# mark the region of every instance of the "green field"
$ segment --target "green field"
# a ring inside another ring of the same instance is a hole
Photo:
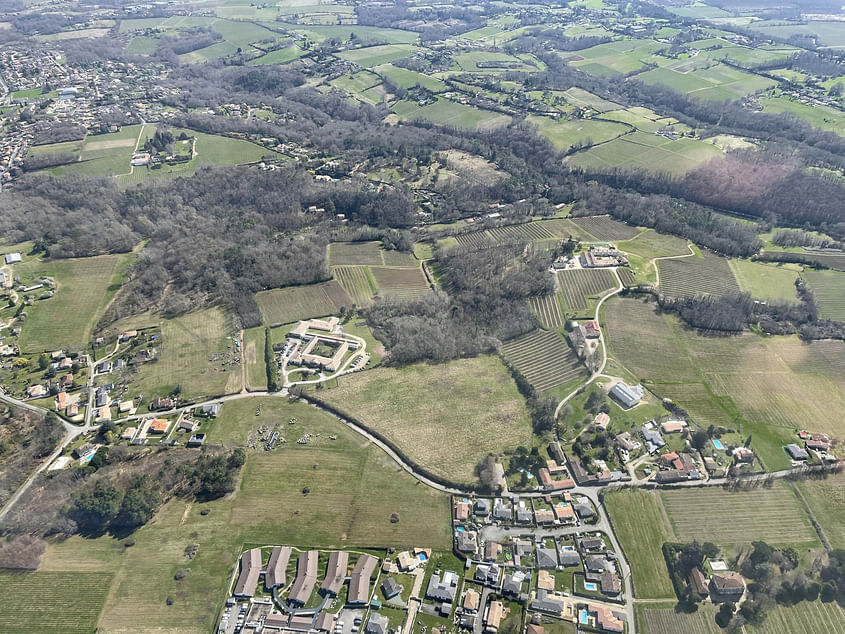
[[[567,101],[576,106],[592,108],[598,112],[605,112],[624,108],[620,104],[603,99],[594,94],[580,88],[572,87],[564,92]]]
[[[666,234],[662,234],[650,229],[641,233],[630,240],[622,241],[617,244],[618,248],[628,254],[634,254],[646,259],[689,254],[689,250],[687,240]]]
[[[632,489],[621,491],[613,491],[605,494],[603,500],[609,513],[615,531],[633,573],[634,593],[637,598],[653,599],[674,597],[674,592],[661,549],[663,543],[673,540],[673,535],[664,518],[660,496],[658,492]]]
[[[502,345],[502,351],[513,365],[539,393],[567,383],[585,374],[584,367],[576,355],[559,334],[547,331],[537,330],[531,333],[510,341]]]
[[[246,388],[252,390],[267,390],[267,374],[264,356],[265,348],[265,329],[262,327],[257,327],[244,331],[244,335],[243,348],[241,352],[242,361],[245,365],[246,369]]]
[[[792,301],[797,301],[795,284],[798,274],[796,267],[788,265],[772,265],[755,262],[743,259],[730,259],[729,264],[739,286],[740,290],[751,293],[753,297],[764,300],[775,300],[780,299]]]
[[[660,494],[675,535],[680,543],[695,540],[712,541],[724,546],[759,540],[778,545],[818,546],[818,538],[801,506],[786,483],[777,480],[771,488],[732,492],[719,488],[661,490]]]
[[[285,64],[303,56],[306,52],[294,44],[275,50],[249,61],[247,65],[253,66],[260,65],[268,65]]]
[[[304,547],[380,548],[425,545],[441,551],[450,549],[449,497],[422,485],[390,461],[382,451],[334,419],[309,406],[276,397],[252,398],[226,403],[220,418],[211,424],[212,441],[245,445],[249,432],[261,425],[272,427],[279,421],[289,441],[274,451],[250,450],[236,493],[225,498],[204,504],[176,499],[167,504],[151,523],[132,534],[136,544],[130,548],[111,536],[88,539],[78,537],[52,542],[43,558],[42,571],[70,575],[62,587],[74,590],[73,600],[81,604],[89,599],[78,595],[87,571],[114,576],[102,615],[96,625],[106,631],[158,634],[165,632],[204,634],[214,629],[239,554],[245,544],[294,544]],[[44,589],[24,588],[28,598],[51,595]],[[299,445],[294,441],[306,431],[316,436],[309,444]],[[183,554],[190,543],[200,545],[193,561]],[[175,571],[187,568],[191,570],[181,582],[174,579]],[[17,589],[4,583],[1,592],[6,596]],[[39,622],[37,631],[55,631]],[[77,631],[93,632],[92,622]],[[399,523],[390,523],[391,513],[399,515]],[[96,598],[101,608],[106,592]],[[261,405],[261,416],[255,416],[256,406]],[[286,424],[294,416],[297,425]],[[55,623],[63,622],[57,611]]]
[[[813,513],[823,532],[833,548],[845,548],[845,475],[840,474],[823,479],[805,480],[797,483],[797,487]]]
[[[190,313],[171,319],[163,319],[150,315],[144,325],[161,324],[161,345],[157,361],[141,364],[131,383],[130,393],[134,395],[142,394],[147,402],[157,394],[161,396],[167,395],[177,386],[181,387],[181,397],[187,399],[215,396],[239,391],[242,387],[241,366],[225,363],[235,355],[233,342],[230,338],[237,334],[233,316],[226,313],[221,308],[212,308]],[[263,360],[263,346],[261,353]]]
[[[537,126],[540,134],[548,138],[559,150],[566,150],[578,143],[585,145],[590,145],[607,142],[628,132],[630,128],[619,123],[594,119],[555,120],[551,118],[533,115],[526,118],[527,121]]]
[[[341,306],[351,306],[352,302],[342,287],[335,280],[320,284],[289,287],[260,292],[255,295],[264,323],[273,326],[310,318],[331,315],[339,311]]]
[[[15,272],[27,281],[36,281],[41,276],[50,276],[56,281],[57,289],[54,297],[44,300],[36,300],[34,304],[26,309],[27,317],[23,325],[20,340],[21,350],[34,352],[64,348],[80,349],[88,345],[94,327],[122,283],[121,264],[127,260],[127,255],[109,255],[89,258],[43,261],[33,260],[16,265]],[[44,289],[40,289],[33,294],[37,297]]]
[[[106,572],[22,572],[0,571],[0,619],[3,631],[18,634],[87,634],[95,630],[98,618],[105,602],[113,574]]]
[[[819,310],[820,317],[839,321],[845,321],[845,273],[834,271],[824,271],[806,270],[803,275],[811,289]]]
[[[392,64],[385,64],[373,68],[373,71],[384,77],[389,79],[405,89],[410,89],[418,85],[432,92],[438,93],[447,90],[447,85],[441,81],[433,77],[396,66]]]
[[[394,111],[404,120],[411,121],[418,119],[424,119],[436,124],[459,128],[488,129],[505,125],[510,121],[510,116],[444,99],[439,98],[434,102],[421,107],[416,102],[402,101],[398,102],[392,106]]]
[[[482,356],[437,365],[417,364],[400,368],[380,368],[340,378],[338,387],[322,392],[320,397],[387,438],[412,460],[436,474],[458,482],[474,483],[473,470],[478,460],[488,453],[497,454],[520,445],[532,445],[532,430],[524,400],[499,359],[494,356]]]
[[[719,63],[706,67],[699,67],[688,70],[684,60],[674,65],[678,70],[668,67],[659,67],[637,75],[637,79],[649,84],[661,84],[695,98],[720,101],[735,100],[747,95],[773,86],[776,82],[767,78],[742,71]]]
[[[760,102],[764,111],[773,114],[789,113],[804,120],[813,126],[821,129],[833,131],[841,135],[845,134],[845,115],[835,109],[822,105],[815,104],[811,105],[802,103],[793,99],[782,97],[761,97]]]

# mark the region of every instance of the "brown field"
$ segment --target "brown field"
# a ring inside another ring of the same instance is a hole
[[[371,271],[377,285],[379,296],[390,296],[402,299],[417,299],[429,293],[430,289],[424,275],[420,269],[404,269],[377,267],[371,267]]]
[[[95,141],[87,143],[83,149],[87,152],[92,151],[113,149],[127,147],[134,147],[137,139],[131,138],[129,139],[114,139],[103,141]]]

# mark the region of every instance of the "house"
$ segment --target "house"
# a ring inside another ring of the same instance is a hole
[[[526,540],[518,538],[514,538],[513,543],[513,550],[515,556],[520,557],[531,555],[533,551],[533,545],[531,541]]]
[[[565,464],[566,460],[565,455],[558,441],[554,441],[550,443],[548,448],[549,454],[559,465]]]
[[[554,590],[555,582],[555,578],[552,573],[546,570],[539,570],[537,578],[537,588],[552,591]]]
[[[95,454],[97,450],[97,447],[91,444],[84,444],[79,447],[73,450],[72,455],[75,458],[81,461],[86,461],[91,459]]]
[[[484,559],[487,561],[495,561],[502,552],[502,547],[499,543],[491,541],[486,541],[484,548]]]
[[[291,547],[280,547],[278,546],[273,548],[265,572],[264,583],[265,587],[269,590],[276,587],[284,587],[286,584],[286,571],[292,551]]]
[[[532,514],[531,510],[525,507],[517,507],[515,514],[515,518],[517,523],[530,523],[532,519]]]
[[[27,389],[27,396],[31,398],[39,398],[47,395],[47,389],[42,385],[38,384],[38,385],[29,386]]]
[[[132,440],[132,439],[137,431],[137,427],[126,427],[121,433],[120,438],[123,440]]]
[[[495,586],[498,585],[500,569],[496,564],[488,565],[484,564],[480,564],[477,566],[473,577],[474,581],[487,585]]]
[[[63,410],[68,406],[67,397],[68,396],[66,392],[59,392],[56,396],[54,400],[54,405],[56,410]]]
[[[508,503],[501,500],[497,500],[494,506],[493,512],[493,516],[496,520],[505,521],[510,521],[512,518],[512,506]]]
[[[351,575],[347,597],[347,603],[351,605],[366,605],[369,601],[371,576],[378,566],[379,558],[366,554],[362,554],[358,559]]]
[[[111,361],[106,360],[97,365],[96,370],[98,374],[110,373],[112,370],[112,365]]]
[[[204,442],[206,435],[201,433],[199,434],[195,434],[190,437],[186,444],[187,447],[190,448],[200,447]]]
[[[690,573],[688,579],[689,583],[700,596],[707,596],[708,592],[706,579],[703,573],[699,567],[694,567]]]
[[[534,624],[535,623],[529,623],[525,629],[525,634],[545,634],[545,629],[543,626]]]
[[[717,598],[731,599],[742,597],[745,590],[745,583],[742,577],[739,573],[732,571],[726,571],[724,572],[714,573],[710,578],[709,587],[712,594]]]
[[[297,564],[297,575],[288,596],[288,603],[299,606],[304,605],[310,598],[317,580],[318,551],[313,550],[300,553]]]
[[[571,505],[563,502],[560,502],[553,507],[553,511],[557,520],[561,522],[570,522],[576,520],[575,511]]]
[[[475,501],[473,512],[477,516],[482,517],[486,517],[490,515],[491,508],[491,504],[489,499],[484,498],[480,498]]]
[[[784,447],[785,451],[789,454],[792,460],[799,461],[807,460],[810,457],[807,451],[796,444],[792,443]]]
[[[390,599],[400,594],[402,590],[402,586],[399,585],[392,577],[388,577],[381,585],[382,592],[386,599]]]
[[[69,357],[64,357],[59,361],[58,365],[58,369],[65,370],[73,366],[73,360]]]
[[[630,452],[642,446],[642,444],[631,436],[629,432],[625,431],[618,434],[615,438],[619,446],[626,451]]]
[[[426,593],[427,598],[442,602],[449,603],[453,602],[457,591],[458,579],[457,573],[450,571],[445,571],[442,576],[436,573],[432,574]]]
[[[59,382],[59,386],[63,389],[67,389],[73,387],[73,383],[74,379],[73,374],[69,373],[60,377]]]
[[[669,420],[661,423],[661,428],[664,433],[679,433],[683,431],[687,426],[686,421],[678,420]]]
[[[593,509],[591,504],[587,503],[580,503],[573,506],[578,515],[580,519],[584,520],[590,518],[595,517],[595,512]]]
[[[478,550],[477,534],[473,531],[458,531],[456,540],[456,544],[458,551],[466,553],[474,553]]]
[[[605,430],[610,422],[610,418],[608,414],[604,412],[599,412],[595,417],[593,422],[596,427]]]
[[[95,406],[100,407],[107,406],[110,401],[109,390],[105,386],[101,386],[96,390],[95,397]]]
[[[718,470],[718,466],[716,462],[713,458],[708,456],[703,458],[704,465],[708,473],[712,474]]]
[[[183,418],[179,423],[178,428],[179,430],[188,432],[193,434],[199,427],[199,423],[191,419]]]
[[[754,452],[749,449],[745,447],[738,447],[734,449],[733,454],[735,461],[739,463],[752,463],[755,457]]]
[[[365,631],[368,634],[387,634],[389,627],[389,621],[387,617],[372,611],[366,626]]]
[[[135,410],[134,401],[132,400],[127,400],[119,403],[118,408],[119,413],[124,414],[131,414]]]
[[[550,509],[541,508],[534,511],[534,518],[536,523],[540,525],[545,524],[553,523],[555,519],[554,512]]]
[[[583,335],[587,339],[598,339],[600,336],[600,330],[598,324],[595,320],[589,320],[584,322],[581,326]]]
[[[155,396],[152,400],[149,407],[150,410],[164,410],[173,408],[174,404],[174,399],[169,397],[163,397]]]
[[[675,469],[671,469],[667,470],[662,470],[657,473],[655,477],[656,484],[666,484],[689,480],[688,476],[685,472]]]
[[[240,598],[248,598],[253,596],[256,588],[261,568],[261,548],[253,548],[243,553],[240,560],[240,574],[234,588],[233,595]]]
[[[408,551],[401,551],[397,557],[397,564],[401,572],[408,572],[412,571],[418,567],[420,563],[420,559],[414,556]]]
[[[604,556],[596,555],[588,555],[584,561],[585,568],[588,572],[599,573],[603,572],[608,569],[608,562]]]
[[[78,402],[70,402],[65,409],[65,413],[67,417],[73,418],[79,415],[80,411],[80,406]]]
[[[644,388],[639,384],[633,386],[629,386],[623,382],[619,382],[612,387],[609,394],[626,409],[630,409],[638,404],[644,396]]]
[[[587,552],[594,551],[603,550],[605,546],[603,538],[598,537],[587,537],[583,538],[579,541],[579,545],[582,550]]]
[[[110,408],[106,405],[104,405],[95,409],[94,415],[95,417],[95,422],[100,423],[112,420],[111,412]]]
[[[19,252],[14,252],[5,255],[5,264],[9,265],[22,262],[22,257]]]
[[[805,447],[810,450],[821,451],[828,451],[830,447],[829,437],[825,434],[811,434],[809,437],[805,439]]]
[[[487,608],[484,620],[484,634],[497,634],[504,612],[504,605],[499,601],[490,601]]]
[[[617,632],[624,632],[624,622],[614,614],[610,608],[605,606],[592,604],[587,606],[587,610],[589,615],[593,616],[597,627],[602,631]]]
[[[336,616],[329,612],[321,612],[314,621],[313,628],[319,632],[323,632],[327,634],[334,631],[336,624]]]
[[[506,575],[503,580],[502,587],[502,595],[513,597],[518,597],[521,591],[523,574],[519,573],[517,575]]]
[[[214,403],[212,404],[207,404],[202,406],[200,410],[201,415],[205,416],[209,418],[216,418],[220,413],[222,411],[223,403]]]
[[[564,610],[565,604],[563,600],[555,598],[546,590],[542,589],[538,589],[533,600],[530,603],[530,609],[539,612],[560,616]]]
[[[641,427],[641,432],[646,443],[647,449],[649,454],[653,454],[660,449],[666,444],[659,432],[653,428],[652,423],[646,423]]]
[[[579,566],[581,563],[581,559],[579,554],[574,550],[562,550],[559,555],[560,564],[565,567]]]
[[[470,506],[468,502],[464,501],[459,501],[455,503],[455,519],[459,521],[465,521],[468,519]]]
[[[166,433],[169,427],[170,423],[167,419],[155,418],[150,423],[148,429],[149,433],[156,434],[162,434]]]
[[[559,561],[556,549],[554,548],[538,548],[536,551],[536,560],[538,568],[543,569],[555,569],[559,566]]]
[[[325,596],[337,596],[347,576],[348,560],[348,553],[345,551],[332,551],[329,556],[324,580],[320,588],[320,592]]]
[[[600,579],[600,589],[603,594],[614,597],[621,594],[621,579],[615,572],[607,571],[602,573]]]
[[[472,589],[467,589],[464,596],[463,603],[463,607],[464,611],[475,613],[478,610],[480,602],[480,593]]]

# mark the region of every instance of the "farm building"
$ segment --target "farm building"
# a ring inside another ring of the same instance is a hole
[[[612,387],[609,394],[625,408],[628,409],[634,407],[641,401],[644,396],[644,389],[641,385],[629,386],[623,382],[619,382]]]
[[[810,457],[807,451],[796,444],[792,443],[784,447],[785,451],[789,454],[792,460],[801,461],[806,460]]]
[[[610,418],[608,414],[604,412],[599,412],[594,419],[594,425],[598,428],[605,430],[610,422]]]
[[[745,588],[745,583],[742,577],[739,573],[732,571],[724,571],[726,572],[716,573],[711,576],[709,586],[712,593],[719,598],[739,598],[744,594]]]
[[[10,265],[10,264],[19,263],[22,261],[22,257],[19,252],[10,253],[5,255],[5,264]]]

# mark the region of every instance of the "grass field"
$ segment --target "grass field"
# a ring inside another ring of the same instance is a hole
[[[352,242],[350,243],[340,242],[330,244],[328,250],[328,261],[331,266],[346,265],[381,265],[384,263],[379,242]]]
[[[371,280],[371,275],[367,267],[363,266],[337,266],[333,268],[334,277],[337,281],[357,306],[365,306],[370,304],[373,298],[375,292],[374,287],[374,281]]]
[[[845,342],[829,340],[802,342],[796,337],[781,337],[768,342],[770,349],[782,359],[791,368],[797,372],[823,374],[829,377],[837,386],[841,390],[845,391]]]
[[[237,335],[233,317],[219,308],[211,308],[168,319],[149,318],[149,325],[160,323],[162,340],[158,361],[142,364],[133,379],[130,388],[131,394],[143,394],[147,401],[157,394],[163,396],[170,393],[175,387],[181,386],[181,398],[190,399],[236,392],[241,389],[241,368],[237,365],[226,365],[223,360],[233,352],[233,341],[228,338]],[[212,359],[216,355],[221,355],[221,359]]]
[[[649,84],[663,84],[675,90],[699,99],[723,101],[736,99],[774,85],[774,81],[718,63],[708,67],[700,67],[689,70],[683,66],[687,60],[682,60],[675,66],[678,70],[668,67],[660,67],[638,74],[637,79]]]
[[[618,123],[593,119],[578,119],[557,121],[548,117],[532,116],[527,117],[527,121],[537,126],[540,134],[546,137],[560,150],[565,150],[578,143],[587,145],[606,142],[628,132],[630,128]]]
[[[437,550],[449,550],[450,544],[448,497],[422,485],[395,465],[384,453],[332,418],[302,403],[290,404],[286,399],[267,397],[227,402],[219,419],[211,424],[213,443],[235,438],[235,444],[244,444],[249,429],[282,421],[289,442],[272,452],[249,451],[237,492],[223,499],[203,504],[176,499],[167,504],[151,523],[132,534],[135,545],[127,549],[120,540],[107,536],[91,540],[77,537],[52,543],[42,561],[43,572],[70,574],[72,578],[61,578],[64,588],[74,590],[73,600],[82,604],[78,593],[86,571],[114,575],[103,612],[97,625],[107,632],[204,634],[212,630],[238,557],[245,544],[293,544],[316,547],[377,548],[427,545]],[[297,433],[313,433],[316,438],[306,445],[296,445]],[[197,556],[189,561],[183,553],[189,544],[199,544]],[[50,595],[44,588],[27,588],[27,598]],[[190,571],[181,582],[174,579],[175,571],[189,567]],[[94,624],[90,623],[78,631],[93,632]],[[390,523],[390,514],[398,513],[400,522]],[[4,584],[0,593],[10,593],[13,589]],[[295,426],[286,425],[291,416],[298,420]],[[40,622],[38,631],[53,631]],[[261,404],[261,416],[255,416],[255,408]],[[307,496],[301,492],[306,485],[311,489]],[[59,613],[52,622],[63,623]],[[174,605],[165,603],[169,595]]]
[[[532,311],[545,328],[556,328],[564,325],[564,319],[558,301],[558,296],[556,292],[555,294],[539,297],[531,297],[528,301]]]
[[[0,571],[0,620],[4,632],[20,634],[77,634],[87,634],[94,631],[112,579],[112,574],[96,572],[22,572]]]
[[[647,259],[688,254],[689,250],[686,240],[667,234],[661,234],[653,230],[649,229],[630,239],[618,243],[617,247],[624,252],[637,255],[643,258]]]
[[[714,541],[722,545],[729,545],[757,540],[763,540],[775,545],[817,545],[818,540],[808,518],[786,483],[776,481],[772,487],[748,491],[732,492],[716,487],[711,487],[695,490],[662,490],[660,494],[675,534],[679,541]]]
[[[624,136],[567,157],[566,162],[579,167],[603,169],[618,167],[635,167],[677,175],[682,175],[705,162],[722,155],[721,149],[715,144],[688,138],[677,138],[672,140],[665,137],[640,131],[636,131]]]
[[[89,343],[93,329],[109,302],[122,284],[121,264],[127,260],[127,255],[109,255],[89,258],[45,261],[33,260],[16,265],[15,273],[26,279],[36,281],[41,276],[50,276],[56,281],[57,289],[53,298],[37,301],[26,309],[27,318],[23,325],[20,340],[21,350],[34,352],[64,348],[81,349]],[[35,296],[44,291],[35,291]]]
[[[813,513],[823,532],[833,548],[845,548],[845,475],[840,474],[821,480],[807,480],[797,483],[797,487]]]
[[[608,216],[587,216],[573,219],[574,223],[601,241],[612,241],[629,240],[638,235],[640,231],[636,228],[613,219]]]
[[[751,293],[753,297],[765,300],[774,300],[781,299],[793,301],[797,300],[795,281],[798,276],[797,270],[789,265],[773,265],[760,263],[742,259],[730,259],[729,264],[739,286],[740,290]]]
[[[818,307],[819,314],[822,318],[845,322],[845,273],[834,271],[823,271],[807,270],[803,275],[809,284]]]
[[[787,113],[799,117],[814,127],[835,132],[841,135],[845,134],[845,116],[838,110],[819,104],[810,105],[782,96],[780,97],[761,97],[760,102],[764,112],[775,114]]]
[[[390,64],[376,66],[373,70],[380,75],[389,79],[405,89],[410,89],[418,85],[432,92],[437,93],[447,90],[447,85],[441,81],[435,78]]]
[[[537,330],[533,332],[503,344],[502,352],[535,389],[540,392],[565,384],[585,373],[585,369],[575,354],[558,333]]]
[[[667,607],[651,608],[644,606],[640,606],[638,623],[640,632],[644,634],[676,634],[682,632],[686,634],[719,634],[723,631],[715,621],[716,607],[711,604],[700,605],[695,613],[687,613],[676,611],[674,607]]]
[[[339,311],[341,306],[351,306],[352,302],[342,287],[336,281],[304,286],[297,286],[260,292],[255,295],[264,323],[268,325],[278,325],[292,322],[303,319],[331,315]]]
[[[575,106],[592,108],[598,112],[606,112],[621,109],[625,109],[621,105],[601,98],[594,94],[580,88],[574,87],[565,91],[566,100]]]
[[[241,351],[242,361],[245,365],[246,369],[246,388],[252,390],[267,390],[267,373],[264,359],[265,343],[265,329],[262,327],[257,327],[244,331],[244,335],[243,350]]]
[[[420,107],[416,102],[402,101],[393,105],[394,112],[399,115],[401,119],[408,121],[419,119],[427,120],[435,124],[444,125],[459,128],[482,129],[489,129],[506,125],[512,119],[508,116],[488,110],[484,110],[445,99],[438,99],[434,102]]]
[[[390,44],[349,50],[347,50],[337,55],[345,60],[353,62],[364,68],[370,68],[393,62],[410,56],[418,49],[412,45],[406,44]]]
[[[776,604],[767,612],[767,617],[761,626],[747,626],[746,630],[750,633],[759,634],[816,634],[821,631],[827,634],[845,634],[845,610],[838,602],[824,603],[818,600],[811,602],[803,601],[793,606],[783,606]]]
[[[671,531],[665,519],[660,497],[658,492],[632,489],[605,493],[603,500],[610,515],[614,529],[633,572],[634,593],[637,598],[654,599],[675,597],[661,548],[663,543],[674,540]]]
[[[422,271],[418,268],[399,268],[371,267],[370,270],[376,283],[379,295],[386,297],[395,297],[401,299],[417,299],[429,293],[430,288]]]
[[[572,270],[557,270],[557,281],[568,309],[579,310],[587,308],[587,298],[598,297],[617,286],[617,281],[612,271],[600,269],[576,269]]]
[[[696,257],[662,260],[657,263],[660,273],[660,288],[663,293],[672,296],[684,296],[702,294],[719,296],[733,292],[738,292],[740,288],[728,263],[727,259],[705,253],[701,258]]]
[[[488,453],[498,454],[509,448],[532,445],[532,429],[524,400],[500,360],[494,356],[482,356],[437,365],[417,364],[400,368],[380,368],[340,378],[338,387],[322,392],[321,397],[387,438],[414,461],[437,474],[459,482],[475,482],[473,470],[478,460]]]

